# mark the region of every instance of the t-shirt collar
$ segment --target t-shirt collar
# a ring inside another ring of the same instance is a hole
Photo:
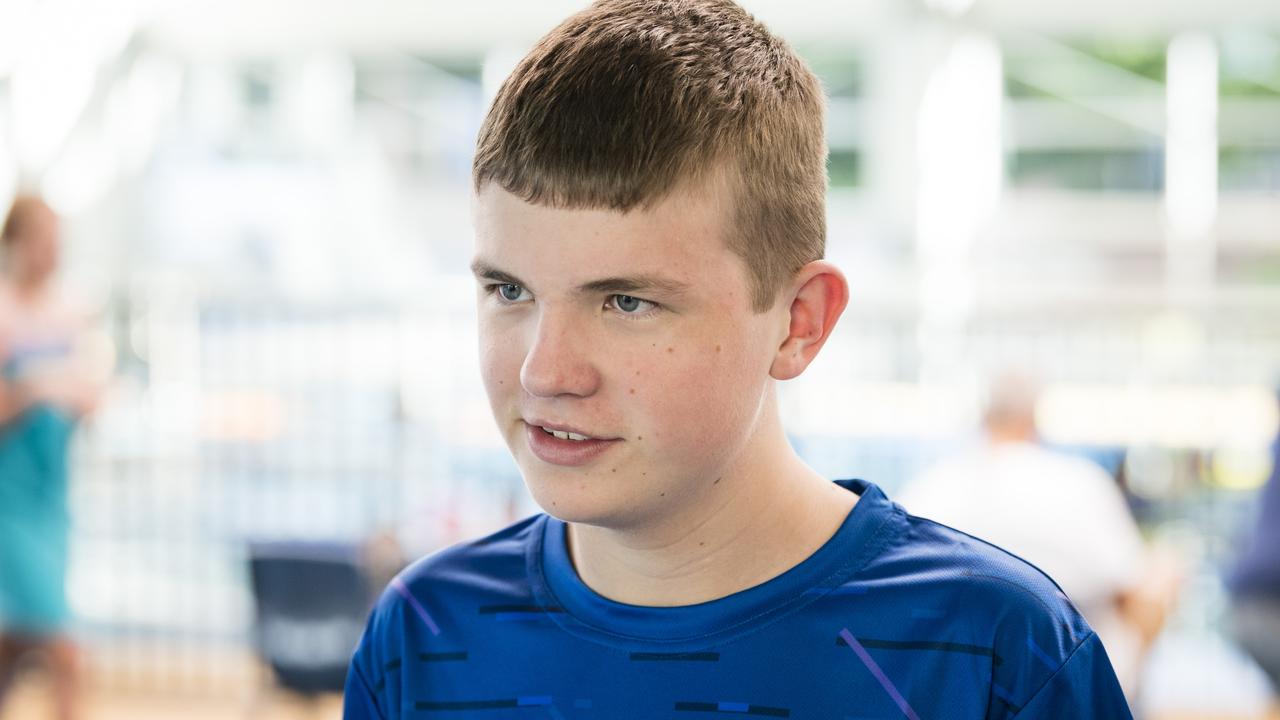
[[[836,482],[861,497],[832,537],[809,557],[780,575],[761,584],[712,601],[687,606],[669,607],[636,606],[617,602],[597,594],[581,580],[573,566],[566,546],[566,523],[546,515],[536,530],[526,559],[536,599],[567,632],[630,648],[648,644],[668,652],[681,652],[729,640],[794,611],[848,581],[881,548],[889,521],[901,518],[901,512],[876,485],[859,480],[841,480]]]

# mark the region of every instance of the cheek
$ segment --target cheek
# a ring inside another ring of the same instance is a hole
[[[708,342],[696,349],[686,348],[665,352],[636,377],[636,369],[630,372],[637,382],[630,386],[636,392],[627,396],[644,416],[648,433],[639,433],[660,444],[664,452],[702,456],[709,448],[729,446],[749,430],[760,402],[767,369],[758,368],[759,362],[744,355],[736,355],[729,350],[739,338]]]
[[[483,383],[491,399],[516,391],[519,386],[519,374],[525,356],[522,347],[516,339],[517,335],[499,327],[491,321],[481,316],[478,322],[479,348],[479,362]]]

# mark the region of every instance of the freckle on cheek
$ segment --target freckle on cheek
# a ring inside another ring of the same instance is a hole
[[[636,389],[634,388],[630,388],[630,389],[629,393],[633,395],[636,394]]]
[[[719,353],[723,350],[722,349],[721,345],[717,344],[715,347],[715,352]]]
[[[672,353],[674,352],[674,348],[672,347],[668,347],[667,350],[668,353]]]

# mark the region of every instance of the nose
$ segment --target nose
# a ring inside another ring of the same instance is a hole
[[[586,323],[563,314],[544,310],[539,318],[533,342],[526,355],[520,371],[521,385],[530,395],[543,398],[570,396],[586,397],[596,393],[602,379],[589,351],[593,345]]]

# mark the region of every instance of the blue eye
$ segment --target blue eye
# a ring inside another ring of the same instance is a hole
[[[513,284],[507,283],[496,286],[498,291],[503,300],[510,302],[515,302],[520,300],[524,290],[521,286]]]
[[[619,310],[625,313],[634,313],[640,306],[641,300],[632,296],[620,295],[614,295],[614,304]]]
[[[609,297],[609,305],[624,315],[638,317],[647,315],[651,311],[657,308],[657,303],[632,296],[626,295],[616,294]]]

